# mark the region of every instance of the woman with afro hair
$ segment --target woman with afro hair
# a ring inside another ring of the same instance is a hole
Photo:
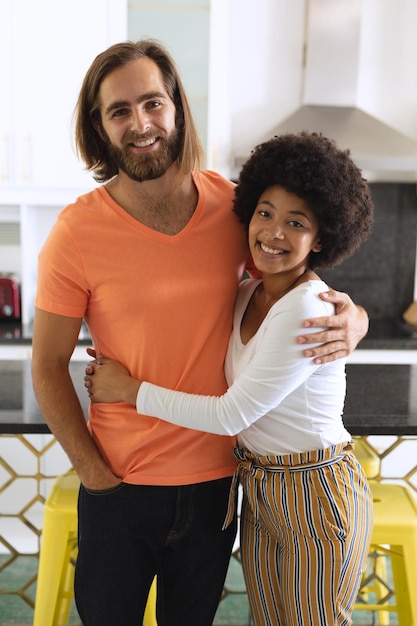
[[[342,359],[321,365],[305,358],[296,340],[301,319],[334,314],[334,306],[318,296],[328,289],[315,270],[333,267],[351,255],[369,235],[373,218],[373,206],[368,185],[347,151],[339,150],[333,141],[317,133],[303,133],[281,135],[257,146],[242,169],[236,191],[234,211],[246,229],[253,261],[263,278],[242,280],[235,305],[234,324],[225,364],[229,389],[222,397],[207,397],[169,390],[132,378],[120,364],[101,357],[91,367],[85,381],[93,402],[126,401],[136,405],[139,414],[154,416],[181,426],[222,435],[238,435],[235,453],[238,463],[225,524],[233,517],[238,480],[243,490],[240,545],[244,574],[255,626],[346,626],[351,624],[351,615],[367,557],[372,527],[372,499],[366,478],[353,453],[353,442],[342,421],[345,392],[345,363]]]

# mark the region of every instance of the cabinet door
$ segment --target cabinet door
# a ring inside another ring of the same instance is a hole
[[[11,146],[11,119],[13,107],[11,106],[10,91],[12,84],[11,47],[12,45],[11,28],[12,20],[12,0],[1,0],[0,9],[0,78],[1,82],[0,99],[0,185],[10,183],[12,176],[12,172],[10,171],[12,158],[10,154]]]
[[[85,73],[95,56],[111,44],[126,39],[127,27],[127,0],[73,0],[66,2],[59,0],[2,0],[0,6],[0,34],[3,40],[1,44],[0,79],[2,84],[0,134],[0,183],[16,187],[27,186],[39,188],[90,188],[93,181],[83,170],[83,165],[76,156],[73,145],[72,115],[80,87]]]

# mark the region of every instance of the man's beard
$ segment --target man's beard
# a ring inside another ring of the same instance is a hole
[[[137,182],[142,182],[148,180],[156,179],[164,175],[169,168],[178,158],[181,148],[182,138],[176,128],[169,137],[158,135],[158,151],[140,154],[135,154],[127,147],[120,148],[112,144],[108,136],[106,134],[106,141],[110,157],[114,162],[119,170],[123,171],[128,177]],[[141,141],[150,136],[138,135],[133,133],[125,140],[124,145],[128,146],[129,143]]]

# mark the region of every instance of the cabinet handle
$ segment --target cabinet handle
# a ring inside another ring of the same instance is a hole
[[[21,179],[23,183],[27,183],[31,182],[32,178],[32,142],[30,134],[25,134],[21,139]]]
[[[10,182],[10,137],[6,134],[0,135],[0,183]]]

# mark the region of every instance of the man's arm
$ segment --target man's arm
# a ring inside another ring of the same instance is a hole
[[[82,483],[88,488],[100,490],[109,488],[120,483],[120,479],[113,474],[98,450],[87,428],[85,417],[69,373],[69,362],[77,340],[82,320],[53,314],[37,309],[35,315],[33,334],[32,378],[36,397],[47,424],[52,432],[67,454]]]
[[[355,349],[362,338],[368,333],[369,321],[367,313],[362,307],[355,305],[347,294],[330,289],[329,291],[319,295],[326,301],[333,302],[336,306],[336,314],[332,316],[327,316],[305,320],[303,324],[304,327],[326,327],[328,330],[298,336],[298,344],[311,343],[320,343],[318,347],[304,349],[303,354],[307,357],[313,357],[316,364],[331,362],[339,358],[346,357]]]

